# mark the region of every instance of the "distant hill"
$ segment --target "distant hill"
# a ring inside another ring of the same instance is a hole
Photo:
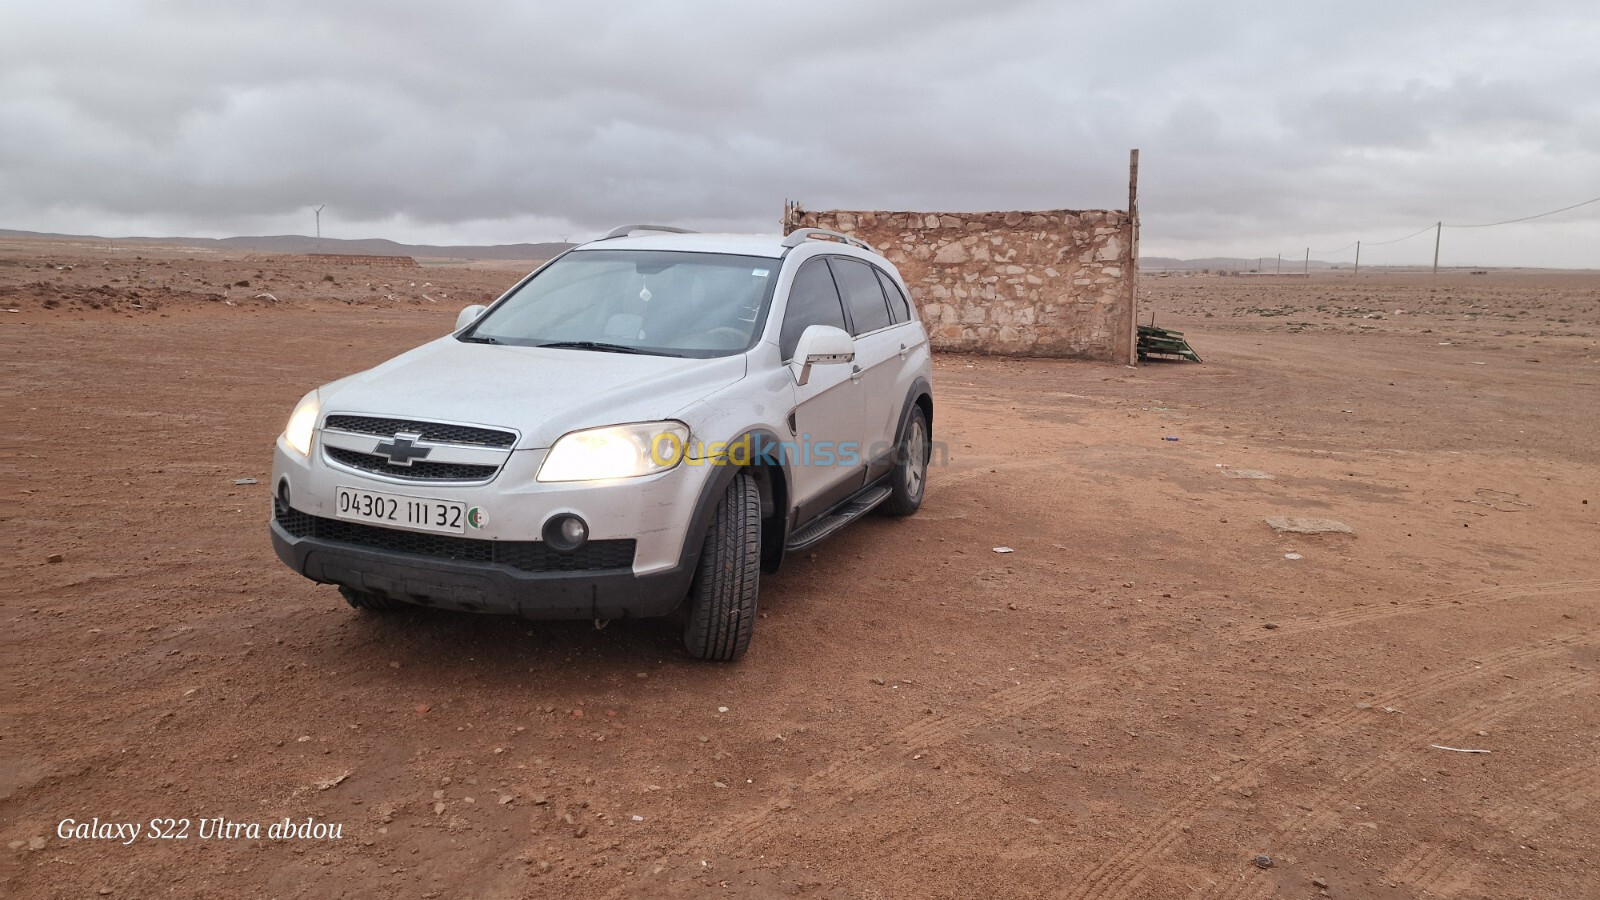
[[[1139,260],[1140,269],[1144,271],[1174,270],[1179,271],[1199,271],[1203,269],[1230,271],[1250,271],[1261,267],[1264,272],[1277,271],[1277,257],[1263,259],[1257,258],[1213,258],[1185,259],[1143,256]],[[1286,273],[1303,271],[1306,265],[1303,259],[1283,259],[1282,271]],[[1309,264],[1310,269],[1327,269],[1337,267],[1349,267],[1349,263],[1335,264],[1313,259]]]
[[[220,239],[169,237],[111,237],[60,234],[0,229],[0,238],[12,238],[128,244],[141,244],[232,252],[276,254],[295,254],[318,253],[482,260],[547,260],[573,245],[559,242],[483,246],[419,245],[404,244],[384,239],[359,239],[351,240],[293,235],[233,237]]]

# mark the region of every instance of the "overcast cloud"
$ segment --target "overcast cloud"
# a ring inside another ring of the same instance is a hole
[[[311,233],[310,205],[325,203],[324,235],[439,243],[497,243],[586,237],[620,222],[655,221],[718,229],[775,231],[785,197],[816,207],[943,210],[1125,207],[1127,150],[1139,146],[1145,255],[1298,255],[1403,236],[1435,220],[1474,224],[1541,212],[1600,195],[1600,8],[1592,2],[1349,2],[1335,5],[1217,2],[750,2],[573,3],[183,0],[9,3],[0,16],[0,227],[120,236]],[[1445,232],[1444,263],[1600,267],[1600,203],[1524,225]],[[1433,250],[1427,237],[1362,251],[1364,264],[1423,262]]]

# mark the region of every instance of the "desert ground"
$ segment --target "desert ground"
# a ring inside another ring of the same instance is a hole
[[[1600,273],[1319,273],[1310,278],[1146,278],[1141,319],[1184,330],[1206,362],[1140,365],[939,355],[934,433],[948,451],[917,517],[863,522],[765,577],[754,649],[733,666],[691,662],[669,622],[542,623],[430,611],[364,615],[279,564],[267,540],[271,443],[305,390],[447,332],[459,307],[497,295],[526,267],[437,263],[403,269],[21,240],[0,246],[3,573],[0,613],[0,895],[11,897],[531,897],[1580,898],[1600,893]],[[215,820],[338,824],[339,839],[200,835]],[[145,825],[137,841],[60,837],[67,819]],[[1276,533],[1266,518],[1334,518],[1354,533]],[[188,819],[187,838],[152,839],[151,820]]]

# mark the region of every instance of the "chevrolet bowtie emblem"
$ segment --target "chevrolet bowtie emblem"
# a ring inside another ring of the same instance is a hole
[[[421,439],[421,434],[398,433],[391,441],[383,441],[375,446],[373,453],[388,457],[390,465],[410,467],[413,460],[426,458],[430,453],[432,448],[415,446],[415,442]]]

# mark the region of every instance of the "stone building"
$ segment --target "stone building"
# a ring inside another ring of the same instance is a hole
[[[1132,364],[1133,360],[1138,236],[1133,215],[1117,210],[950,213],[887,211],[810,211],[789,203],[784,216],[784,233],[803,227],[819,227],[851,234],[873,245],[898,267],[913,295],[936,349],[1016,356],[1074,357]]]

